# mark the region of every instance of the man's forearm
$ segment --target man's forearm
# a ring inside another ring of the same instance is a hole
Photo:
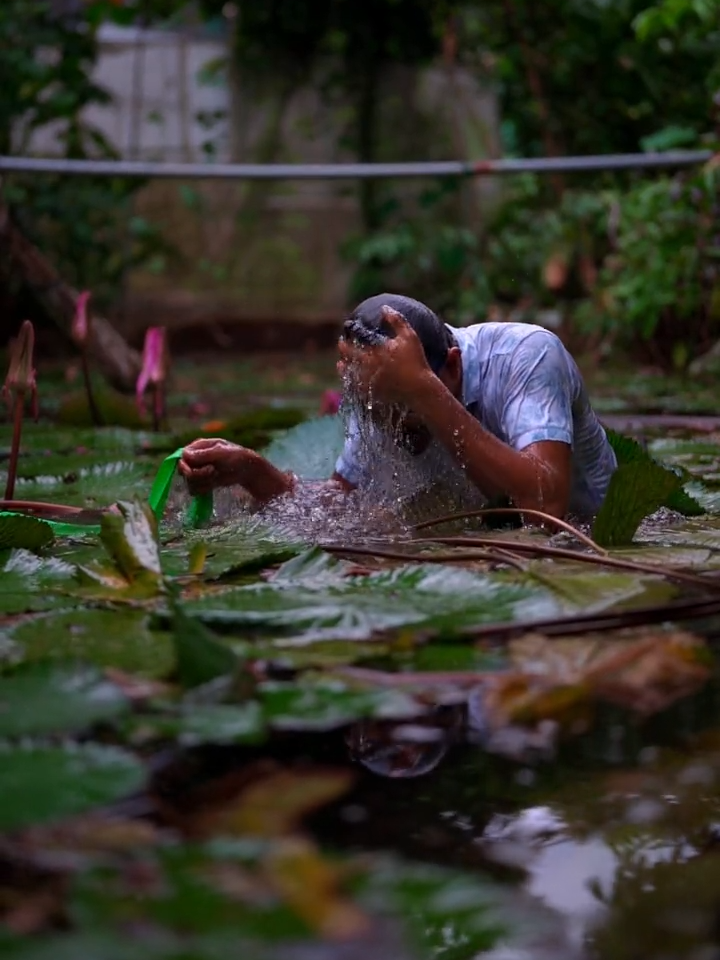
[[[546,464],[511,448],[486,430],[472,414],[457,400],[436,376],[427,378],[413,403],[413,409],[422,419],[435,438],[446,447],[478,489],[486,496],[508,495],[519,506],[531,507],[544,503],[550,504],[557,499],[556,485],[551,471]],[[557,512],[563,512],[562,506]]]

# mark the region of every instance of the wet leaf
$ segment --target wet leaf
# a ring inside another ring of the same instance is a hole
[[[311,684],[307,679],[301,684],[267,682],[260,685],[259,692],[264,714],[269,725],[277,729],[290,730],[328,730],[344,726],[363,718],[388,719],[406,719],[420,716],[427,708],[402,691],[390,689],[356,689],[340,681],[320,680]]]
[[[379,631],[411,626],[436,629],[447,635],[454,635],[483,623],[554,615],[560,607],[547,588],[529,583],[511,583],[498,578],[448,566],[424,565],[401,567],[364,576],[345,576],[341,565],[314,566],[307,576],[286,579],[287,571],[280,570],[272,583],[233,588],[211,596],[188,600],[186,610],[214,627],[225,630],[242,628],[247,632],[271,632],[307,640],[367,639]]]
[[[671,494],[680,488],[681,480],[671,472],[649,461],[645,462],[639,460],[618,467],[612,477],[603,503],[595,519],[592,530],[593,539],[602,547],[621,546],[631,543],[641,521],[667,502]]]
[[[137,499],[130,502],[118,502],[119,514],[105,514],[102,521],[101,540],[122,575],[130,585],[142,586],[150,594],[159,592],[162,588],[162,573],[160,561],[156,521],[148,505]]]
[[[341,416],[325,416],[299,424],[274,440],[264,451],[264,455],[279,469],[293,472],[305,480],[322,480],[331,476],[344,442],[344,422]]]
[[[13,549],[22,549],[37,553],[53,541],[54,535],[51,525],[42,520],[28,516],[12,515],[0,515],[0,550]]]
[[[199,686],[217,677],[233,673],[238,665],[238,658],[228,646],[215,638],[209,630],[198,620],[187,615],[182,606],[176,603],[173,607],[173,623],[172,634],[176,657],[176,669],[179,680],[186,687]]]
[[[159,678],[168,675],[173,666],[173,649],[170,634],[150,630],[148,616],[142,611],[126,609],[118,610],[79,609],[52,613],[21,623],[7,631],[7,636],[19,646],[27,660],[49,659],[80,660],[102,667],[115,667],[150,678]]]
[[[11,738],[83,731],[96,723],[116,719],[129,710],[129,702],[117,686],[105,679],[97,669],[39,663],[19,666],[12,674],[0,677],[0,737]]]
[[[74,575],[74,566],[54,558],[40,558],[34,554],[24,550],[15,550],[6,560],[0,575],[0,614],[14,614],[32,611],[47,610],[67,602],[56,591]]]
[[[145,769],[132,755],[119,749],[89,745],[57,747],[0,745],[0,767],[2,771],[2,789],[0,793],[0,830],[9,831],[33,824],[55,820],[110,803],[140,788],[145,780]]]

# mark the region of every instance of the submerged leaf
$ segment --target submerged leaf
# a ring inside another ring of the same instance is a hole
[[[129,702],[117,686],[104,678],[97,669],[39,663],[21,666],[10,675],[0,677],[0,737],[9,738],[81,731],[97,722],[113,720],[129,709]]]
[[[251,781],[231,803],[209,815],[204,824],[204,832],[257,837],[275,837],[287,834],[296,828],[301,820],[311,812],[337,799],[348,791],[354,780],[353,774],[349,770],[311,769],[298,772],[287,770],[274,771]]]
[[[57,747],[10,746],[0,744],[0,768],[2,772],[2,789],[0,793],[0,830],[9,831],[33,824],[56,820],[115,801],[139,789],[145,780],[145,771],[141,763],[124,750],[90,745]]]

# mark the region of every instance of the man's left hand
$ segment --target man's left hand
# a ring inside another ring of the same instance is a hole
[[[350,375],[354,389],[364,396],[369,396],[381,403],[411,406],[413,398],[422,387],[422,383],[431,372],[418,336],[402,315],[388,306],[383,306],[384,318],[396,336],[388,338],[376,346],[360,346],[341,339],[339,345],[340,360],[338,364],[338,371],[342,377]]]

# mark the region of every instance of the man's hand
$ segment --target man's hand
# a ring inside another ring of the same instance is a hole
[[[338,371],[342,377],[350,377],[353,389],[358,391],[362,397],[372,396],[377,402],[412,406],[413,398],[422,387],[423,383],[431,372],[418,336],[402,315],[388,306],[383,306],[383,316],[395,334],[394,338],[388,338],[378,346],[360,346],[341,340],[339,344],[340,360],[338,364]]]
[[[217,488],[239,484],[244,485],[253,467],[253,460],[258,457],[253,451],[219,438],[197,439],[185,447],[179,466],[180,473],[186,478],[191,495],[208,493]]]

